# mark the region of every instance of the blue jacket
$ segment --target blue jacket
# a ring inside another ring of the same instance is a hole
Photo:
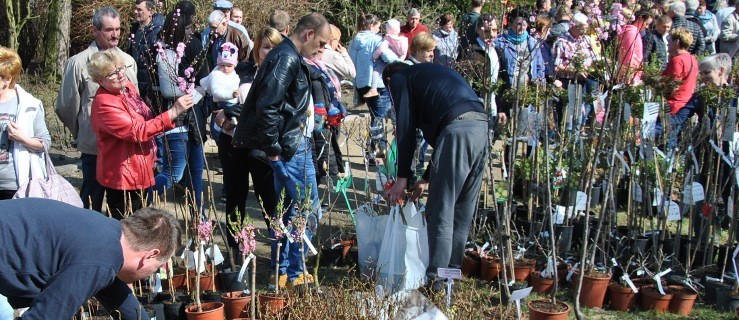
[[[373,65],[378,62],[373,61],[373,55],[383,39],[379,34],[366,30],[358,33],[349,46],[349,54],[356,68],[355,85],[357,89],[371,86],[372,82]],[[389,63],[399,59],[390,50],[386,50],[381,57],[384,63]],[[384,84],[380,81],[377,87],[384,88]]]
[[[513,84],[515,80],[514,77],[514,72],[516,64],[518,60],[518,52],[515,44],[508,40],[504,35],[500,35],[494,40],[494,47],[502,49],[504,56],[500,61],[505,63],[505,65],[501,65],[501,71],[506,71],[507,78],[503,79],[505,81],[509,84]],[[538,42],[534,37],[529,36],[527,41],[528,51],[532,56],[529,74],[530,81],[533,81],[537,79],[545,79],[545,74],[546,66],[543,59]]]

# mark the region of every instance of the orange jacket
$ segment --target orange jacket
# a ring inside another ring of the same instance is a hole
[[[119,190],[133,190],[144,189],[154,185],[154,177],[153,168],[156,158],[155,137],[175,126],[166,112],[147,120],[145,116],[146,111],[137,111],[135,107],[144,108],[150,108],[141,99],[135,86],[129,81],[127,93],[114,94],[101,86],[97,91],[91,107],[91,123],[97,138],[98,153],[96,167],[96,178],[101,185],[108,188]]]

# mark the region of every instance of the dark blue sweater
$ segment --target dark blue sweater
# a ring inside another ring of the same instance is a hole
[[[13,308],[30,307],[21,319],[70,319],[80,307],[93,295],[109,310],[119,309],[122,319],[139,319],[140,305],[126,284],[116,277],[123,264],[123,254],[120,242],[122,230],[119,222],[93,211],[82,209],[52,200],[28,198],[0,201],[0,294],[5,295]]]
[[[464,113],[471,111],[484,113],[484,106],[479,98],[464,78],[457,72],[445,66],[428,63],[422,63],[407,67],[394,75],[390,82],[389,89],[396,112],[397,120],[396,132],[398,156],[398,177],[410,178],[412,174],[412,168],[416,139],[415,130],[420,129],[423,133],[424,138],[430,146],[435,147],[438,134],[451,120]]]

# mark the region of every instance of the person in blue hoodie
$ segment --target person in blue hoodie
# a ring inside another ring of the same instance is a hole
[[[540,49],[538,45],[538,40],[534,37],[529,35],[528,30],[527,13],[517,8],[510,12],[507,19],[509,23],[507,29],[495,39],[494,46],[502,51],[503,55],[501,58],[501,71],[500,78],[503,82],[503,89],[515,89],[525,86],[528,82],[543,81],[545,77],[545,66]]]
[[[151,84],[150,78],[152,74],[147,66],[152,66],[152,61],[155,61],[154,57],[151,57],[149,49],[155,44],[165,22],[165,17],[160,13],[155,12],[156,8],[153,0],[136,0],[134,11],[134,15],[136,20],[131,27],[131,36],[126,52],[134,58],[137,64],[137,76],[139,93],[143,95]]]

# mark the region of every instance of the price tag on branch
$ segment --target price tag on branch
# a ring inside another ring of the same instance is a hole
[[[632,190],[632,197],[635,202],[637,202],[641,203],[643,200],[642,190],[640,186],[638,184],[634,184]]]
[[[653,191],[654,196],[652,200],[652,206],[661,206],[662,204],[663,191],[658,188],[654,188]]]
[[[668,205],[667,218],[668,221],[678,221],[682,219],[682,217],[680,213],[680,209],[677,203],[676,203],[672,201],[668,201]]]
[[[587,210],[587,204],[588,198],[586,193],[581,191],[577,191],[575,206],[575,210],[579,211],[583,211]]]

